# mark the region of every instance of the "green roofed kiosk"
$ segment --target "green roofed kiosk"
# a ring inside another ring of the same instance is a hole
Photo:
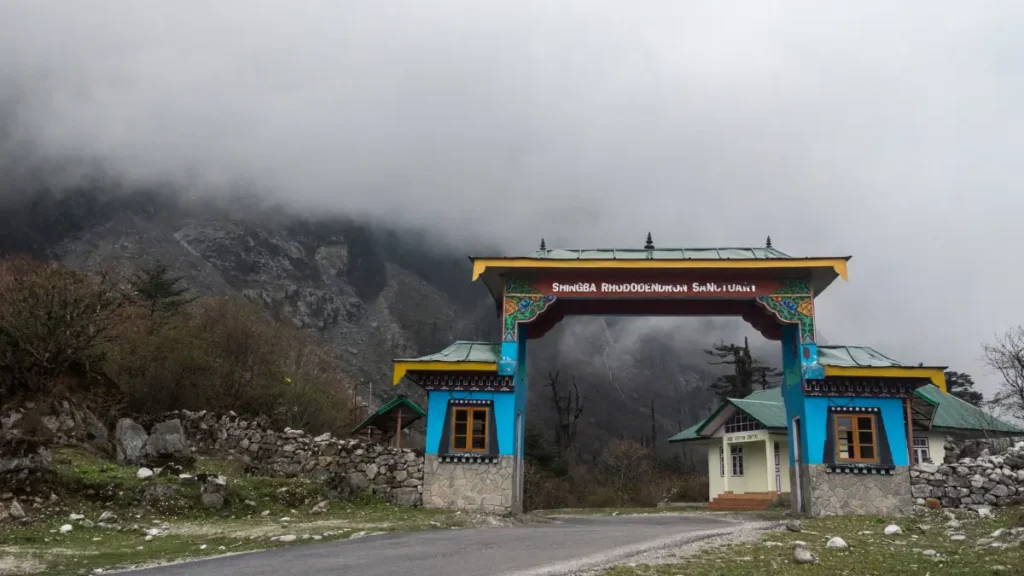
[[[402,395],[396,397],[373,412],[351,431],[352,435],[366,434],[372,439],[376,439],[383,443],[394,442],[394,447],[401,448],[401,431],[421,418],[426,417],[426,413],[419,405]]]

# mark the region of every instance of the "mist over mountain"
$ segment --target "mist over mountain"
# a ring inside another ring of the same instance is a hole
[[[270,316],[316,333],[344,363],[358,395],[375,406],[398,392],[422,399],[424,394],[410,383],[391,387],[391,359],[435,353],[457,339],[498,341],[500,321],[484,285],[472,282],[468,254],[494,254],[499,251],[485,243],[454,246],[429,230],[389,227],[386,222],[338,216],[313,218],[243,193],[220,200],[191,198],[171,186],[133,186],[101,172],[55,184],[51,166],[44,172],[26,171],[3,180],[0,196],[0,254],[27,254],[78,269],[96,270],[113,265],[133,269],[159,259],[183,276],[196,294],[238,294],[262,306]],[[756,334],[737,319],[609,318],[568,318],[541,340],[530,342],[531,397],[529,418],[543,430],[553,422],[548,377],[558,370],[563,387],[575,378],[585,403],[580,435],[584,448],[595,448],[611,437],[650,437],[652,404],[660,441],[706,414],[714,402],[707,385],[715,376],[701,350],[715,341]],[[753,336],[755,351],[772,361],[777,353],[777,345]]]

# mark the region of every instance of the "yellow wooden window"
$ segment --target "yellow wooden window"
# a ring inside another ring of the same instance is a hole
[[[488,441],[488,408],[470,408],[453,408],[452,423],[451,446],[452,451],[467,452],[486,452]]]

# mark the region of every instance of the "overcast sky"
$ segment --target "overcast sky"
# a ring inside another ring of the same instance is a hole
[[[19,93],[19,134],[46,153],[93,156],[132,176],[205,183],[198,190],[242,178],[306,209],[361,212],[467,237],[491,239],[507,251],[532,251],[543,235],[550,245],[640,247],[649,230],[659,246],[761,245],[769,233],[777,248],[794,255],[853,255],[849,283],[838,282],[817,301],[818,324],[832,342],[873,345],[900,359],[971,371],[992,390],[979,364],[980,344],[1024,319],[1021,302],[1024,189],[1024,1],[749,1],[375,1],[0,0],[0,78],[7,94]]]

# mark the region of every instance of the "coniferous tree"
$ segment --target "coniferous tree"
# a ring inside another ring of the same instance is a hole
[[[188,288],[183,283],[184,278],[180,276],[172,276],[167,265],[158,260],[151,265],[143,268],[131,278],[130,285],[135,295],[148,310],[151,314],[175,312],[191,302],[194,298],[187,296]]]
[[[945,375],[948,393],[975,406],[979,406],[985,401],[982,393],[974,389],[974,383],[973,379],[969,374],[952,371],[946,371]]]
[[[706,349],[704,353],[716,359],[708,362],[713,365],[732,365],[733,373],[720,376],[711,384],[711,388],[720,398],[744,398],[753,392],[756,384],[762,389],[771,388],[778,382],[782,372],[753,358],[749,346],[749,341],[745,337],[743,345],[720,343],[714,344],[710,350]]]

